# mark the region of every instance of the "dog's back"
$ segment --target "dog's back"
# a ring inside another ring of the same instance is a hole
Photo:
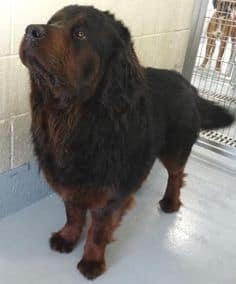
[[[160,116],[156,116],[156,112],[160,112],[165,123],[165,142],[159,156],[167,155],[165,154],[171,155],[179,155],[180,152],[190,151],[189,147],[195,142],[201,129],[215,129],[225,127],[231,124],[234,120],[233,116],[221,107],[216,105],[209,101],[204,99],[199,96],[196,89],[185,79],[178,73],[173,71],[163,70],[151,68],[147,68],[145,73],[147,78],[151,97],[154,121],[158,131]]]

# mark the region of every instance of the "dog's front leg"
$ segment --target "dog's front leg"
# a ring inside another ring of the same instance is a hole
[[[85,223],[86,215],[86,209],[82,207],[81,207],[77,204],[70,201],[66,201],[64,202],[66,211],[67,221],[63,228],[59,231],[55,233],[53,233],[50,239],[50,245],[52,249],[61,252],[67,253],[71,252],[77,243],[80,237],[83,227]]]
[[[115,229],[119,224],[123,216],[128,209],[132,206],[133,202],[133,197],[129,197],[118,204],[114,202],[114,206],[110,206],[106,208],[93,210],[91,213],[92,217],[92,223],[88,233],[88,235],[84,250],[84,254],[81,261],[78,264],[78,268],[85,277],[89,279],[93,279],[97,277],[102,274],[105,270],[105,249],[108,243],[112,241],[113,237],[113,233]]]

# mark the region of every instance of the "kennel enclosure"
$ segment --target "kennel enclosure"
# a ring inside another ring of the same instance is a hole
[[[200,95],[205,98],[223,106],[236,116],[236,64],[235,60],[236,56],[236,0],[229,0],[225,1],[219,0],[210,0],[208,1],[203,0],[196,1],[193,12],[193,19],[192,28],[183,71],[184,76],[198,89]],[[201,131],[198,143],[206,148],[230,157],[236,159],[236,124],[234,123],[231,127],[214,131]]]

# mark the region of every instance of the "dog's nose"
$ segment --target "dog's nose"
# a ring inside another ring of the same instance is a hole
[[[30,25],[26,27],[25,33],[26,37],[31,40],[38,40],[44,38],[46,34],[45,28],[41,25]]]

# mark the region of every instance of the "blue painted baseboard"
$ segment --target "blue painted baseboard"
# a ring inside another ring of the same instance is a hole
[[[6,216],[14,213],[26,207],[39,200],[52,193],[50,188],[43,177],[39,172],[37,162],[33,161],[16,168],[8,171],[0,175],[0,219]]]

